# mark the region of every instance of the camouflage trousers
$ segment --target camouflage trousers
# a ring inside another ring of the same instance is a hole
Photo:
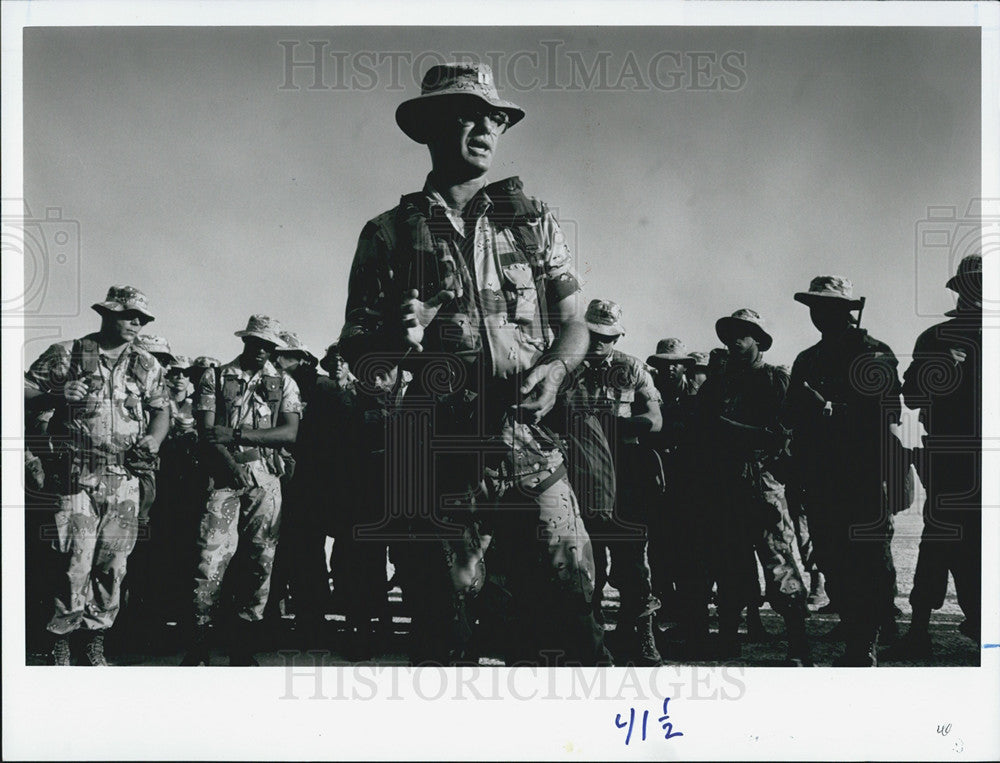
[[[53,548],[63,557],[62,573],[57,580],[54,601],[54,612],[46,628],[52,633],[62,635],[79,629],[102,630],[112,627],[119,610],[122,582],[126,574],[126,560],[136,544],[138,527],[139,481],[134,476],[104,470],[80,476],[80,492],[59,496],[55,516]]]
[[[718,602],[720,621],[734,617],[749,603],[760,598],[759,583],[754,572],[756,565],[752,556],[756,553],[764,573],[766,598],[777,613],[785,615],[804,610],[807,589],[798,552],[794,526],[786,504],[783,487],[767,471],[760,474],[760,486],[754,489],[737,487],[727,494],[717,494],[718,502],[711,510],[717,534],[713,542],[713,569],[718,587]]]
[[[198,558],[194,594],[195,624],[204,625],[211,621],[213,612],[221,597],[223,580],[236,552],[241,551],[233,571],[237,577],[232,583],[237,613],[244,620],[255,622],[262,621],[269,594],[274,557],[279,535],[281,508],[280,478],[268,473],[260,461],[247,465],[255,486],[245,490],[217,489],[210,492],[199,526],[197,546]]]

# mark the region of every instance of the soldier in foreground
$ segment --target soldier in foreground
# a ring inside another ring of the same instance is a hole
[[[425,540],[405,543],[421,576],[408,575],[404,594],[414,613],[414,661],[464,662],[474,626],[476,597],[486,581],[485,551],[496,537],[491,578],[511,608],[507,661],[540,662],[542,650],[559,650],[565,659],[591,665],[604,658],[602,634],[590,608],[595,573],[590,544],[555,436],[539,424],[553,406],[562,380],[580,363],[587,348],[587,331],[577,312],[580,288],[563,234],[548,207],[525,194],[517,177],[490,184],[485,181],[503,132],[524,118],[523,109],[499,97],[488,65],[452,64],[431,67],[424,77],[420,96],[399,105],[396,122],[408,137],[429,147],[432,168],[422,191],[404,196],[399,206],[371,220],[362,231],[352,267],[340,349],[361,378],[366,362],[397,363],[416,372],[407,399],[432,411],[433,430],[425,430],[411,454],[427,467],[419,476],[424,495],[417,506],[408,506],[413,534]],[[416,362],[422,350],[430,360],[422,366]]]
[[[817,344],[799,354],[793,366],[788,399],[789,420],[794,430],[793,446],[798,472],[797,477],[819,568],[823,570],[830,599],[836,603],[843,625],[845,652],[834,665],[858,667],[875,666],[879,628],[893,605],[895,578],[891,557],[892,517],[884,498],[884,483],[889,476],[884,467],[893,436],[888,425],[899,421],[900,391],[896,359],[891,349],[859,328],[851,312],[862,309],[865,300],[852,297],[852,282],[836,276],[818,276],[812,280],[808,291],[795,293],[795,299],[809,307],[811,320],[822,336]]]
[[[942,608],[946,594],[949,570],[953,576],[959,604],[966,618],[958,630],[979,645],[981,617],[982,531],[981,391],[982,387],[982,256],[977,254],[964,258],[946,287],[958,295],[956,308],[945,313],[949,320],[932,326],[918,337],[913,352],[913,359],[904,376],[902,389],[906,406],[920,411],[920,419],[927,432],[921,460],[921,478],[927,490],[923,529],[911,597],[912,615],[909,630],[893,652],[899,658],[925,658],[933,656],[929,628],[931,610]]]
[[[703,453],[711,458],[714,471],[711,489],[706,498],[706,509],[718,529],[713,545],[713,568],[718,588],[720,655],[724,658],[739,657],[741,650],[737,635],[741,611],[760,595],[752,556],[756,550],[764,571],[766,596],[773,609],[784,618],[788,641],[788,662],[797,666],[812,664],[805,630],[806,592],[801,567],[795,552],[795,534],[785,501],[783,486],[772,473],[787,448],[787,434],[781,423],[788,382],[787,372],[764,362],[762,355],[773,343],[758,312],[743,308],[716,322],[716,333],[729,350],[724,373],[709,377],[699,391],[699,432],[703,437]]]
[[[208,482],[208,497],[201,516],[197,543],[199,555],[194,590],[194,619],[191,645],[182,665],[208,664],[208,627],[215,617],[215,608],[220,602],[223,580],[237,551],[243,556],[232,585],[236,614],[226,638],[231,666],[257,665],[253,655],[259,634],[255,625],[262,620],[269,593],[273,559],[279,535],[281,505],[279,449],[295,443],[301,407],[298,389],[291,377],[275,368],[270,361],[275,349],[283,345],[277,322],[264,315],[252,315],[245,330],[234,332],[243,339],[244,349],[235,360],[216,369],[206,369],[200,381],[195,401],[197,425],[206,446],[204,458]]]
[[[127,560],[137,541],[140,494],[138,479],[129,468],[134,459],[143,462],[155,457],[168,430],[169,414],[164,390],[163,371],[156,359],[133,342],[141,328],[154,319],[144,294],[131,286],[112,286],[105,300],[92,306],[101,316],[101,329],[82,338],[53,344],[26,372],[25,403],[29,412],[54,411],[48,430],[58,455],[48,483],[57,496],[53,545],[60,555],[62,573],[47,629],[53,638],[52,654],[55,665],[71,665],[71,635],[81,630],[86,635],[85,656],[90,665],[108,665],[104,656],[104,634],[116,621]]]

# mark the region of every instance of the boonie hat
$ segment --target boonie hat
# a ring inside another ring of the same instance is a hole
[[[156,335],[140,334],[136,339],[136,344],[143,349],[172,365],[177,361],[171,350],[168,342],[164,337]]]
[[[859,309],[863,304],[863,300],[852,297],[853,285],[850,280],[839,276],[822,275],[813,278],[807,292],[799,292],[794,295],[795,300],[807,305],[831,304],[837,301],[844,302],[850,310]]]
[[[440,110],[445,101],[457,97],[474,98],[496,109],[504,111],[509,117],[508,127],[512,127],[524,117],[525,113],[520,107],[499,97],[490,66],[482,63],[463,62],[432,66],[424,75],[421,86],[421,96],[400,103],[395,116],[398,125],[408,137],[419,143],[427,143],[430,137],[428,129],[433,123],[433,115],[436,110]]]
[[[764,327],[762,318],[758,312],[748,308],[743,308],[736,311],[730,316],[720,318],[716,324],[716,332],[722,342],[735,329],[742,331],[746,331],[757,340],[760,352],[764,352],[772,346],[773,340],[771,336]]]
[[[982,285],[982,254],[973,254],[965,257],[960,261],[955,275],[947,281],[946,288],[959,293],[981,293]]]
[[[145,294],[134,287],[126,285],[116,285],[109,287],[105,301],[93,304],[91,308],[103,315],[107,314],[131,311],[138,312],[147,318],[147,322],[153,321],[154,317],[150,311],[148,300]]]
[[[282,329],[278,321],[262,314],[254,314],[249,318],[246,330],[234,332],[235,336],[242,337],[254,336],[264,341],[274,344],[277,349],[284,349],[285,345],[281,337]]]
[[[303,355],[313,363],[318,363],[318,359],[298,337],[294,332],[288,331],[282,331],[279,335],[285,345],[276,351],[289,355],[298,353]]]
[[[595,299],[590,302],[585,315],[585,321],[589,329],[596,333],[608,336],[622,336],[626,333],[621,321],[622,309],[617,303],[605,300]]]

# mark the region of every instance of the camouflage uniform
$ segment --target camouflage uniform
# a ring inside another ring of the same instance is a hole
[[[652,613],[661,603],[653,596],[647,546],[649,524],[656,508],[649,490],[643,489],[649,481],[647,450],[640,447],[637,437],[623,431],[621,420],[633,417],[633,403],[650,401],[659,405],[662,401],[649,372],[640,360],[617,350],[613,350],[609,356],[601,360],[585,359],[578,368],[579,383],[572,391],[570,403],[574,408],[591,412],[599,417],[612,450],[617,474],[616,523],[600,529],[590,526],[596,569],[594,608],[599,612],[604,584],[609,580],[621,595],[620,622],[629,622]],[[607,570],[608,553],[611,558],[610,579]]]
[[[380,352],[399,353],[398,305],[411,287],[426,301],[445,288],[457,295],[424,331],[422,366],[412,365],[415,377],[404,401],[401,427],[410,415],[424,424],[408,441],[404,430],[394,434],[400,450],[413,454],[429,467],[420,477],[418,504],[409,528],[426,541],[400,544],[405,594],[413,608],[418,641],[414,643],[416,659],[458,659],[469,640],[472,615],[467,608],[486,581],[484,554],[491,541],[492,581],[504,601],[516,602],[516,643],[508,639],[509,658],[535,660],[546,644],[563,648],[568,658],[593,663],[602,653],[602,638],[589,608],[594,584],[593,556],[557,440],[546,428],[517,421],[511,411],[518,400],[521,375],[533,367],[554,340],[544,304],[553,305],[581,289],[563,235],[553,214],[542,203],[524,196],[516,177],[486,186],[467,205],[463,218],[451,213],[429,180],[422,192],[402,197],[400,206],[370,221],[362,232],[352,268],[341,350],[360,378],[366,377],[365,364]],[[527,233],[532,239],[530,256],[515,238]],[[523,214],[533,219],[531,227],[513,224]]]
[[[65,574],[55,595],[55,611],[46,627],[53,634],[67,634],[80,628],[98,631],[111,627],[118,612],[122,580],[125,576],[127,557],[135,546],[138,527],[139,481],[129,469],[130,451],[146,433],[146,412],[166,408],[162,368],[153,356],[133,343],[125,346],[116,360],[99,350],[96,332],[79,340],[54,343],[26,372],[26,385],[44,393],[57,394],[65,382],[73,380],[87,381],[89,393],[82,402],[58,404],[48,429],[60,457],[50,482],[58,496],[53,545],[62,556]]]
[[[199,556],[194,591],[195,623],[201,626],[211,621],[213,609],[219,600],[223,579],[238,546],[242,546],[248,558],[240,569],[241,579],[234,585],[238,614],[244,621],[257,622],[262,619],[269,592],[271,569],[279,533],[281,504],[280,477],[282,466],[278,452],[270,448],[233,445],[234,458],[245,470],[253,485],[250,489],[236,489],[230,475],[221,470],[212,473],[208,498],[201,518],[198,535]],[[272,428],[277,413],[300,414],[302,407],[297,384],[286,374],[280,374],[269,361],[258,373],[244,371],[238,358],[218,370],[209,367],[201,378],[195,401],[195,411],[215,413],[217,425],[232,427],[242,426],[243,430]],[[217,388],[217,372],[222,388]],[[219,411],[217,401],[225,408]]]
[[[785,445],[780,419],[789,380],[787,373],[758,359],[750,368],[741,368],[729,363],[724,374],[709,377],[699,390],[699,430],[702,436],[701,452],[711,459],[712,478],[706,503],[707,521],[718,530],[713,541],[712,565],[717,583],[720,634],[734,637],[742,608],[760,596],[753,558],[755,549],[764,571],[766,595],[773,608],[790,622],[790,618],[804,616],[807,591],[796,549],[796,536],[786,503],[783,486],[771,472]],[[720,415],[737,423],[773,432],[773,438],[763,434],[743,436],[726,429],[719,422]]]

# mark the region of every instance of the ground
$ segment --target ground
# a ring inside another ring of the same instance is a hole
[[[287,616],[273,627],[263,651],[257,653],[257,658],[262,666],[284,666],[289,661],[311,665],[316,651],[329,653],[322,658],[326,664],[344,664],[342,627],[343,617],[328,615],[327,632],[318,639],[319,643],[295,644],[298,639],[294,629],[294,618]],[[957,626],[963,620],[951,581],[944,608],[932,614],[931,634],[935,649],[934,659],[917,662],[904,662],[881,659],[880,667],[919,665],[948,666],[974,666],[979,664],[980,648],[958,632]],[[912,584],[922,523],[920,512],[913,508],[897,516],[893,550],[899,589],[896,604],[902,613],[897,619],[901,631],[905,633],[910,613],[908,597]],[[112,634],[108,641],[108,659],[114,665],[178,665],[183,654],[180,629],[174,624],[155,637],[156,647],[137,650],[125,633]],[[760,614],[771,638],[763,643],[745,643],[741,660],[726,663],[750,666],[779,666],[786,655],[782,620],[766,605]],[[390,592],[391,607],[394,614],[392,632],[384,635],[372,660],[373,664],[406,664],[406,635],[409,619],[402,608],[400,592],[397,587]],[[813,643],[813,656],[817,666],[829,666],[842,650],[842,643],[822,638],[839,622],[836,615],[813,612],[807,622],[808,633]],[[618,603],[618,593],[608,586],[605,606],[608,630],[614,627]],[[36,644],[28,650],[28,665],[46,665],[48,657]],[[220,648],[213,652],[212,665],[227,665],[227,657]],[[671,651],[663,633],[658,631],[661,650],[669,662]],[[485,665],[500,665],[504,663],[486,656],[479,661]]]

